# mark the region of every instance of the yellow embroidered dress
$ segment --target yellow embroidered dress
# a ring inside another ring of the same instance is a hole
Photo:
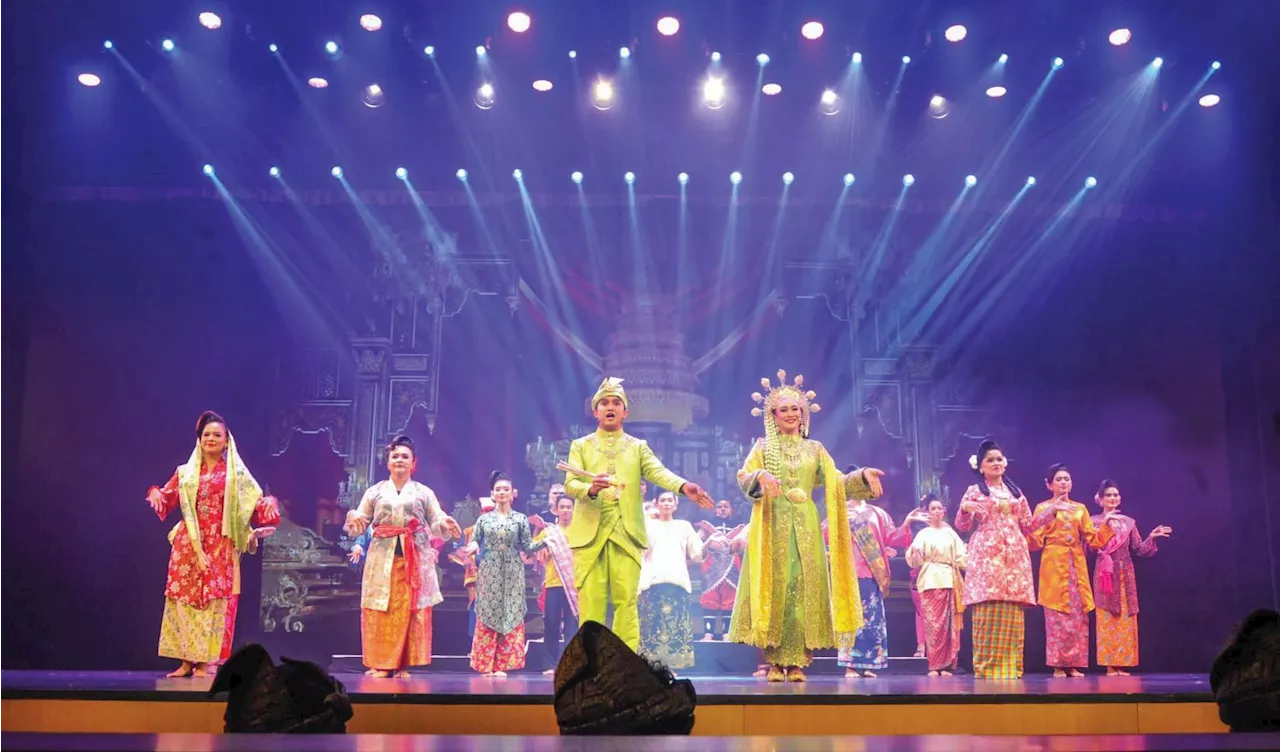
[[[809,666],[814,649],[852,646],[863,617],[855,583],[845,499],[870,498],[871,493],[860,472],[842,475],[822,443],[795,435],[775,435],[757,441],[737,476],[741,490],[753,503],[748,535],[749,539],[728,639],[763,649],[767,663],[783,666]],[[824,545],[822,527],[812,492],[825,485],[825,501],[833,537],[829,553]],[[765,499],[758,476],[767,468],[782,485],[777,498]]]

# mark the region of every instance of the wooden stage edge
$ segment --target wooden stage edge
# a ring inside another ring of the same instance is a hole
[[[983,691],[967,678],[965,691],[931,692],[924,685],[850,693],[849,684],[827,679],[792,690],[788,686],[742,683],[729,692],[723,682],[704,683],[694,680],[700,696],[693,734],[705,737],[839,737],[843,735],[960,735],[1199,734],[1227,732],[1210,697],[1199,691],[1168,692],[1148,685],[1127,691],[1088,689],[1071,693],[1048,691]],[[219,733],[223,724],[224,703],[207,698],[204,692],[114,687],[91,691],[69,677],[57,687],[16,683],[0,678],[0,728],[6,732],[167,734],[172,733]],[[507,688],[487,693],[480,679],[467,679],[465,687],[433,688],[434,692],[366,691],[347,685],[356,711],[347,732],[361,734],[500,735],[557,735],[558,731],[550,690],[539,682],[511,678]]]

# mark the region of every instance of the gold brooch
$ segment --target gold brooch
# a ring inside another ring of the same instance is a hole
[[[802,488],[794,487],[787,490],[785,494],[785,498],[794,504],[802,504],[808,501],[808,496]]]

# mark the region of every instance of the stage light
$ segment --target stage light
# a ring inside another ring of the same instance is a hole
[[[551,81],[544,79],[539,79],[534,81],[532,85],[535,90],[541,92],[549,91],[553,88],[553,84]]]
[[[1098,180],[1094,177],[1091,176],[1086,178],[1085,184],[1086,188],[1090,188],[1091,189],[1097,186]]]
[[[110,50],[114,48],[114,43],[110,40],[105,40],[103,44],[104,49]]]
[[[852,186],[856,179],[853,173],[846,173],[843,177],[843,182],[846,187]]]
[[[96,87],[101,84],[101,80],[98,75],[91,73],[82,73],[78,75],[77,79],[80,84],[87,87]]]
[[[771,82],[772,83],[766,83],[762,88],[762,93],[768,96],[773,96],[781,93],[782,88],[779,84]]]
[[[944,31],[944,36],[946,40],[953,43],[957,43],[963,40],[967,37],[967,27],[957,24],[949,27]]]
[[[679,31],[680,25],[679,21],[675,17],[665,16],[657,20],[657,29],[659,33],[665,36],[671,36],[675,34]]]
[[[803,24],[801,28],[801,33],[804,38],[811,40],[816,40],[823,36],[824,31],[824,27],[822,23],[817,21],[810,21]]]
[[[782,179],[785,185],[791,185],[794,180],[794,174],[788,171],[783,174]]]
[[[742,179],[742,174],[737,171],[733,171],[730,176],[730,182],[734,185],[739,185]]]
[[[977,184],[977,180],[976,176],[972,175],[967,175],[965,179],[965,185],[968,187],[972,187]]]
[[[852,62],[855,64],[861,64],[863,60],[862,52],[854,52],[852,56]]]
[[[213,176],[215,173],[214,167],[210,164],[205,164],[202,168],[203,174],[207,176]]]
[[[334,41],[327,41],[324,46],[324,50],[327,54],[331,55],[336,55],[339,51],[339,45]]]
[[[335,178],[342,178],[343,174],[343,169],[339,166],[334,166],[331,170],[331,175]]]
[[[507,24],[510,30],[516,33],[523,33],[529,30],[531,23],[531,18],[527,13],[520,11],[509,13],[507,20]]]
[[[689,176],[686,172],[682,172],[677,175],[678,182],[682,185],[686,185],[689,181]]]
[[[435,53],[435,49],[433,45],[429,45],[423,48],[424,54],[429,57],[433,57]]]
[[[198,14],[198,20],[201,25],[207,29],[214,30],[220,28],[222,24],[222,19],[216,13],[205,11]]]
[[[724,105],[726,97],[726,89],[723,79],[719,77],[709,77],[705,82],[703,86],[703,100],[705,105],[709,108],[714,110],[720,108]]]
[[[949,101],[944,97],[940,95],[935,95],[930,99],[929,106],[929,115],[935,119],[942,119],[946,117],[950,114],[951,108]]]
[[[619,57],[622,59],[629,59],[631,56],[631,49],[628,47],[622,47],[619,51]]]
[[[624,181],[629,185],[635,182],[636,177],[634,172],[629,171],[624,174]]]
[[[382,19],[378,16],[374,14],[362,14],[359,19],[359,23],[362,29],[371,32],[379,31],[382,27]]]
[[[1127,28],[1119,28],[1111,32],[1108,36],[1108,41],[1114,46],[1121,46],[1128,43],[1132,37],[1131,31]]]
[[[278,44],[272,43],[267,46],[270,53],[278,53],[279,49]]]
[[[594,106],[600,110],[608,110],[612,105],[614,101],[614,90],[611,83],[605,80],[599,80],[594,84],[592,94],[592,101]]]
[[[1026,181],[1026,186],[1035,186],[1037,182],[1035,176],[1029,176]]]
[[[1219,95],[1214,93],[1206,94],[1199,98],[1199,106],[1207,108],[1215,106],[1219,103],[1221,99]]]
[[[175,43],[170,39],[164,39],[161,44],[163,49],[168,52],[172,52],[175,48]]]
[[[312,77],[308,79],[308,85],[314,88],[319,89],[328,88],[328,81],[321,77]]]
[[[512,177],[518,181],[522,181],[522,177],[523,177],[521,169],[518,168],[512,171]]]
[[[572,59],[576,59],[577,55],[577,51],[575,50],[570,50],[568,53],[569,58]]]
[[[721,61],[722,57],[721,53],[717,51],[713,51],[710,56],[711,61],[717,63]]]
[[[1063,58],[1059,57],[1055,57],[1052,62],[1052,67],[1055,69],[1060,69],[1064,64]]]
[[[385,102],[386,97],[385,92],[379,84],[375,83],[366,86],[362,93],[362,101],[367,107],[374,108],[381,107]]]
[[[406,168],[400,167],[395,170],[395,175],[397,179],[403,180],[407,180],[407,172]]]
[[[274,178],[278,178],[280,175],[280,170],[277,166],[273,166],[269,168],[269,175]]]
[[[904,186],[912,186],[916,180],[912,174],[905,174],[902,180]]]
[[[986,95],[991,98],[999,98],[1005,96],[1007,93],[1007,88],[1000,85],[990,86],[986,91]]]
[[[466,181],[468,177],[468,173],[466,169],[458,169],[455,174],[456,178],[461,181]]]
[[[823,114],[830,115],[836,115],[840,110],[840,99],[834,90],[825,89],[820,98],[820,110]]]
[[[1211,64],[1210,68],[1215,71],[1221,69],[1221,63],[1215,60]]]
[[[904,65],[908,64],[912,61],[911,60],[910,56],[904,55],[902,58],[902,62]]]
[[[583,180],[583,173],[579,171],[574,171],[571,175],[571,180],[576,184],[581,184]]]
[[[1008,54],[1002,53],[998,59],[998,63],[1003,64],[1007,63],[1009,58]]]
[[[484,57],[487,53],[486,48],[482,45],[478,45],[475,50],[477,57]]]
[[[1153,68],[1158,69],[1162,67],[1164,62],[1161,57],[1157,57],[1153,59],[1151,64]]]
[[[495,90],[491,83],[487,82],[478,87],[473,98],[474,103],[479,109],[488,110],[494,106],[495,102]]]
[[[767,65],[770,61],[769,55],[765,53],[759,53],[756,58],[757,63],[761,66]]]

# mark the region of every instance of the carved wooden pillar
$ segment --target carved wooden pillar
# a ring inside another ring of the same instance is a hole
[[[354,448],[350,462],[357,472],[353,480],[352,497],[357,499],[368,486],[371,478],[376,477],[378,459],[376,447],[380,444],[381,427],[386,425],[385,391],[391,339],[380,337],[352,338],[350,342],[352,357],[355,365],[356,393],[354,404]]]

